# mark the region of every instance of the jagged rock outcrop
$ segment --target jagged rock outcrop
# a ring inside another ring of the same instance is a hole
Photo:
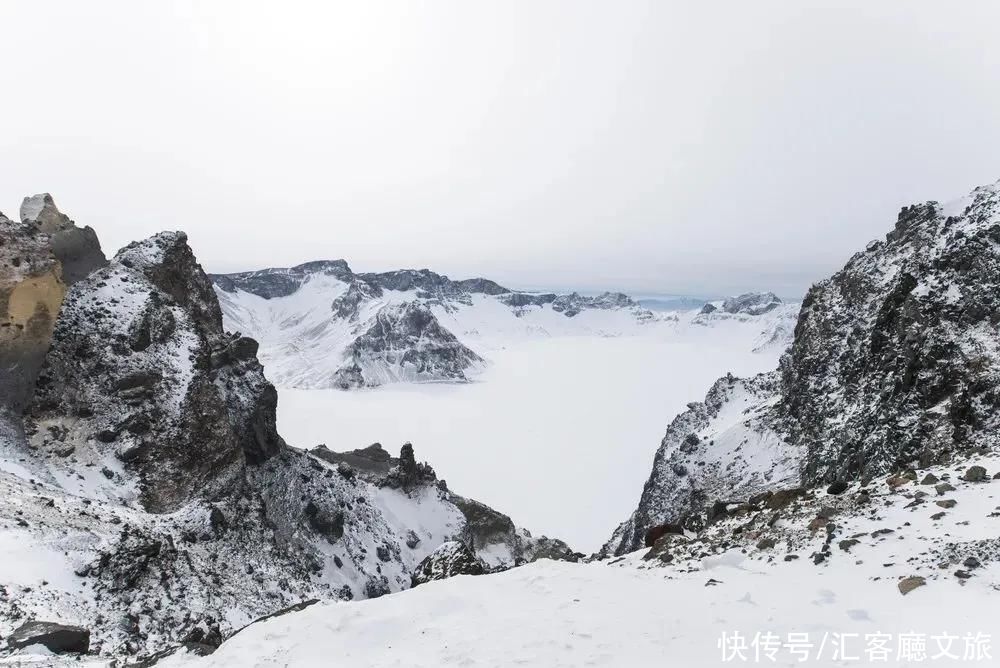
[[[747,380],[724,378],[712,388],[704,404],[695,404],[673,421],[654,458],[654,465],[635,513],[618,528],[600,555],[620,554],[640,547],[644,532],[658,523],[688,519],[696,523],[711,520],[767,490],[843,482],[946,461],[953,456],[999,446],[1000,348],[996,334],[1000,314],[1000,183],[975,189],[968,197],[944,206],[934,202],[904,208],[886,240],[873,242],[830,278],[811,287],[802,304],[791,347],[781,359],[779,370]],[[769,298],[749,300],[753,311],[775,302]],[[697,317],[717,317],[714,311]]]
[[[420,298],[433,299],[462,298],[470,294],[500,295],[511,291],[485,278],[478,278],[455,281],[427,269],[420,270],[400,270],[378,273],[367,273],[357,275],[360,280],[383,289],[403,292],[415,290]]]
[[[461,536],[463,543],[475,549],[503,557],[502,562],[518,564],[531,562],[543,558],[576,562],[584,556],[574,551],[563,541],[542,536],[534,537],[526,530],[516,526],[510,517],[478,501],[460,496],[452,493],[450,499],[462,513],[465,521]]]
[[[80,228],[67,216],[58,210],[51,195],[44,193],[25,198],[19,210],[22,223],[35,226],[42,234],[48,235],[52,253],[61,265],[63,281],[69,286],[87,276],[95,269],[107,263],[95,231],[88,226]]]
[[[223,333],[221,312],[210,285],[187,244],[185,234],[171,231],[125,247],[110,264],[71,287],[66,296],[26,422],[32,447],[57,462],[92,468],[92,485],[115,495],[116,480],[98,472],[125,468],[139,477],[139,495],[145,508],[158,513],[173,510],[196,497],[213,497],[231,489],[247,462],[258,463],[277,453],[283,444],[275,429],[276,390],[263,377],[253,342]]]
[[[271,268],[254,271],[229,274],[216,274],[210,275],[211,280],[221,289],[231,293],[240,290],[268,299],[280,298],[292,294],[312,275],[319,274],[349,279],[353,274],[344,260],[309,262],[289,268]]]
[[[335,317],[352,322],[357,322],[363,303],[380,298],[384,294],[380,286],[360,281],[352,281],[346,291],[331,302],[331,309]]]
[[[655,455],[651,474],[644,486],[637,509],[628,520],[618,527],[609,541],[599,553],[603,556],[628,552],[643,547],[647,530],[666,523],[677,523],[695,531],[711,519],[712,507],[721,501],[724,505],[737,504],[769,489],[799,485],[803,449],[786,442],[768,423],[768,410],[779,390],[778,373],[772,372],[749,379],[741,379],[728,375],[718,380],[708,392],[703,402],[693,403],[672,421]]]
[[[413,381],[434,380],[466,381],[466,369],[483,362],[482,358],[463,344],[449,331],[443,327],[428,307],[415,301],[386,306],[378,312],[369,328],[349,345],[345,351],[346,363],[335,375],[335,385],[344,390],[361,384],[373,386],[403,380]]]
[[[782,398],[775,411],[775,420],[790,439],[809,449],[804,479],[811,483],[878,474],[916,462],[939,462],[953,454],[976,448],[995,449],[1000,443],[997,414],[1000,406],[1000,344],[995,334],[1000,320],[1000,184],[980,187],[963,199],[945,206],[932,202],[904,208],[886,240],[872,243],[832,277],[813,286],[804,299],[792,347],[781,363]]]
[[[450,541],[439,546],[419,564],[412,576],[412,587],[436,580],[440,580],[458,575],[480,575],[489,572],[489,567],[481,560],[475,554],[472,550],[460,541]]]
[[[724,300],[721,306],[722,310],[728,313],[754,315],[760,315],[768,312],[780,306],[783,302],[773,293],[768,292],[764,293],[747,293]]]
[[[41,645],[54,653],[70,653],[85,654],[89,651],[90,643],[90,632],[84,628],[43,621],[32,621],[24,624],[15,630],[6,640],[8,645],[13,648],[21,648],[33,645]]]
[[[54,326],[67,288],[106,262],[94,232],[90,227],[79,228],[66,216],[59,211],[50,195],[42,194],[25,199],[21,207],[21,222],[14,222],[0,213],[0,386],[5,390],[0,401],[0,411],[20,412],[30,398],[34,383],[50,344]]]
[[[396,463],[379,483],[380,485],[394,489],[400,489],[406,492],[423,485],[436,483],[437,477],[432,467],[425,462],[417,462],[412,444],[407,443],[402,446],[399,458]]]
[[[399,457],[393,457],[377,443],[365,448],[343,453],[334,452],[322,445],[309,450],[311,454],[337,467],[338,474],[349,479],[358,476],[379,487],[400,490],[405,492],[431,485],[436,486],[462,515],[462,528],[458,538],[473,551],[489,554],[492,560],[491,568],[531,562],[542,558],[567,561],[578,561],[583,556],[561,540],[544,536],[535,537],[526,529],[516,526],[510,517],[478,501],[452,492],[443,480],[438,479],[434,470],[428,463],[417,461],[411,444],[407,443],[402,446]],[[419,537],[413,537],[406,542],[419,542]]]
[[[396,460],[370,447],[351,461],[369,460],[372,471],[361,475],[350,464],[287,447],[275,429],[276,390],[264,377],[255,340],[225,331],[216,293],[180,232],[166,232],[125,247],[105,267],[102,255],[94,270],[65,289],[48,237],[34,222],[14,224],[4,218],[2,254],[31,259],[5,265],[0,281],[33,318],[43,314],[52,334],[38,354],[43,361],[37,381],[0,378],[4,397],[16,389],[28,398],[23,416],[12,413],[0,421],[0,529],[15,536],[9,557],[23,566],[13,575],[0,568],[0,635],[6,636],[33,616],[90,629],[92,654],[154,656],[177,645],[209,651],[243,624],[305,600],[373,597],[406,588],[417,565],[440,544],[461,535],[467,521],[429,465],[417,463],[410,446]],[[58,289],[48,311],[36,290],[20,301],[18,286],[39,275]],[[66,224],[45,199],[28,214],[47,228]],[[2,341],[0,352],[15,360],[17,342]],[[493,565],[514,565],[514,555]]]

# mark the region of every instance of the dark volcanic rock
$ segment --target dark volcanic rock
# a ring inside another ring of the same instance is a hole
[[[970,467],[962,477],[963,480],[969,482],[984,482],[989,480],[989,477],[985,468],[981,466],[975,465]]]
[[[884,242],[874,242],[853,257],[840,272],[812,287],[803,302],[792,347],[781,363],[783,388],[775,419],[789,438],[809,448],[805,477],[808,482],[877,475],[915,463],[942,462],[949,454],[977,447],[997,447],[996,408],[1000,395],[999,352],[993,344],[985,346],[982,332],[995,330],[1000,318],[1000,189],[996,184],[976,189],[970,196],[945,208],[934,202],[904,208]]]
[[[684,528],[679,524],[667,523],[651,528],[646,532],[644,539],[644,543],[646,547],[652,547],[655,542],[661,537],[667,534],[675,534],[684,535]]]
[[[311,596],[337,600],[378,596],[407,587],[417,558],[413,547],[430,549],[467,529],[451,493],[428,465],[417,462],[410,446],[394,459],[378,445],[339,455],[321,447],[310,453],[286,447],[275,429],[276,391],[264,377],[253,338],[223,332],[219,298],[180,232],[166,232],[128,246],[67,289],[42,226],[66,223],[43,199],[36,215],[41,224],[0,220],[0,267],[0,307],[7,308],[6,330],[36,334],[30,347],[15,337],[0,340],[4,360],[23,367],[32,353],[41,370],[36,381],[26,375],[15,383],[0,375],[0,440],[13,442],[19,469],[1,477],[0,514],[16,517],[7,528],[64,552],[81,585],[78,591],[60,591],[45,586],[0,590],[0,631],[8,637],[30,609],[71,609],[89,624],[101,656],[157,660],[179,646],[207,653],[233,631],[232,619],[257,619]],[[507,566],[537,558],[580,558],[561,541],[535,537],[484,505],[476,510],[482,522],[465,533],[495,540]],[[346,264],[303,265],[302,276],[321,270],[346,276]],[[267,293],[269,277],[250,277],[244,283]],[[9,398],[16,389],[27,403],[23,417]],[[505,530],[491,534],[490,522],[503,517]],[[435,528],[447,515],[449,532]]]
[[[834,481],[827,489],[827,493],[833,495],[838,495],[842,493],[847,490],[849,486],[847,482],[843,481]]]
[[[360,279],[386,290],[403,291],[418,290],[430,296],[438,298],[453,296],[463,293],[477,293],[495,295],[506,293],[510,291],[490,280],[478,278],[455,281],[427,269],[415,270],[406,269],[379,273],[368,273],[358,275]]]
[[[400,456],[396,463],[379,483],[382,486],[398,489],[407,492],[417,487],[430,484],[438,480],[434,471],[426,462],[417,463],[412,444],[406,443],[401,447]]]
[[[914,469],[948,462],[955,456],[999,449],[1000,439],[1000,341],[995,334],[1000,322],[1000,182],[974,190],[968,197],[943,207],[934,201],[904,208],[884,241],[874,242],[851,258],[841,271],[811,287],[802,303],[792,345],[780,361],[779,370],[745,380],[728,377],[715,383],[704,404],[695,404],[672,422],[657,452],[637,510],[615,532],[599,555],[621,554],[638,548],[648,527],[704,514],[716,500],[737,500],[781,487],[830,485],[831,494],[853,480],[869,481],[894,472],[907,471],[888,480],[893,489],[917,480]],[[756,311],[781,302],[768,296],[762,299],[734,300],[723,310]],[[712,422],[723,406],[744,416],[739,425],[716,425]],[[683,441],[692,432],[702,441],[693,447]],[[972,480],[986,480],[985,471],[971,471]],[[725,441],[723,446],[713,446],[710,433]]]
[[[358,472],[371,482],[377,483],[384,479],[393,467],[399,464],[399,460],[393,458],[378,442],[365,448],[341,453],[331,451],[324,445],[317,446],[308,452],[332,464],[349,466],[353,470]]]
[[[320,507],[310,501],[304,509],[303,513],[309,525],[314,531],[322,536],[330,543],[334,543],[344,535],[344,514],[338,510],[332,510]]]
[[[427,306],[414,301],[383,307],[367,331],[352,342],[345,354],[348,360],[338,373],[334,383],[345,390],[360,384],[377,385],[390,380],[467,380],[465,372],[469,367],[483,362],[482,358],[464,345],[449,331],[443,327]]]
[[[21,648],[37,644],[43,645],[50,650],[57,653],[63,653],[67,652],[85,654],[89,651],[90,641],[90,631],[84,628],[43,621],[32,621],[24,624],[15,630],[7,639],[8,645],[13,648]]]
[[[468,544],[474,547],[480,547],[489,544],[499,542],[514,534],[515,526],[510,517],[491,508],[475,500],[453,495],[453,500],[466,519],[464,537]]]
[[[331,261],[315,261],[288,268],[275,268],[230,274],[212,274],[209,278],[225,292],[234,292],[238,289],[268,299],[287,296],[295,292],[311,273],[322,273],[346,279],[354,276],[345,260],[333,260]]]
[[[27,420],[35,447],[53,451],[64,443],[48,427],[61,423],[62,415],[94,413],[79,419],[77,430],[94,434],[115,434],[114,443],[76,443],[77,456],[96,460],[115,456],[141,477],[143,502],[151,511],[169,511],[194,498],[217,495],[238,482],[244,465],[265,461],[284,446],[275,426],[276,390],[264,379],[253,342],[224,334],[218,302],[208,280],[195,259],[182,232],[161,233],[144,242],[131,244],[118,253],[112,263],[72,286],[66,297]],[[140,415],[143,428],[122,428],[137,424]],[[100,405],[101,412],[82,410]]]
[[[0,390],[0,412],[9,411],[19,415],[29,401],[51,340],[55,324],[67,287],[87,276],[91,271],[107,263],[92,228],[79,228],[56,208],[51,196],[43,194],[25,199],[21,209],[21,222],[15,222],[0,214]]]
[[[78,228],[68,216],[59,211],[48,192],[31,197],[25,198],[21,206],[20,212],[22,223],[34,225],[43,233],[49,235],[49,244],[53,254],[61,265],[62,279],[67,285],[71,285],[87,276],[96,269],[107,264],[106,258],[101,248],[95,231],[89,227]]]
[[[412,576],[412,587],[432,581],[443,579],[457,575],[479,575],[488,572],[488,567],[463,543],[459,541],[452,541],[443,544],[436,549],[420,563]]]
[[[331,302],[331,310],[336,317],[352,321],[357,320],[360,305],[365,302],[382,296],[383,291],[378,285],[360,281],[355,281],[350,283],[346,291]]]

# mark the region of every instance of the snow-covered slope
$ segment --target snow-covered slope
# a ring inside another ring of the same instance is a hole
[[[213,276],[227,328],[253,337],[261,343],[260,355],[270,378],[278,387],[307,389],[348,388],[405,381],[464,381],[476,377],[490,362],[497,350],[521,341],[564,336],[625,336],[686,326],[713,327],[726,320],[752,322],[756,332],[752,347],[758,350],[787,346],[796,308],[777,301],[758,311],[745,308],[715,313],[653,314],[622,293],[605,293],[595,297],[511,291],[483,278],[456,282],[427,270],[389,272],[382,274],[354,274],[343,260],[313,262],[291,268]]]
[[[1000,458],[989,456],[920,471],[920,475],[949,480],[956,490],[938,493],[933,484],[907,480],[901,485],[880,480],[863,490],[856,483],[837,496],[815,491],[787,502],[737,509],[697,535],[668,537],[656,546],[610,561],[576,564],[544,561],[497,575],[464,576],[425,585],[398,595],[357,604],[329,603],[251,626],[204,659],[180,654],[163,665],[202,668],[234,665],[311,667],[326,665],[332,655],[345,667],[528,666],[635,666],[806,665],[823,667],[885,665],[990,665],[998,650],[992,621],[1000,579],[1000,511],[1000,482],[967,482],[961,479],[968,467],[981,464],[990,474],[1000,468]]]

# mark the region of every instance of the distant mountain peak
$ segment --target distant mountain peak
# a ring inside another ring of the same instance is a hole
[[[473,339],[496,328],[527,330],[537,334],[553,328],[604,329],[604,324],[574,319],[584,312],[622,315],[614,326],[639,325],[656,320],[654,315],[621,292],[606,292],[594,297],[577,294],[533,293],[513,291],[487,278],[454,280],[428,269],[407,269],[353,274],[345,261],[317,261],[290,268],[272,268],[234,274],[212,275],[230,329],[245,332],[260,340],[269,372],[279,384],[297,387],[329,387],[345,389],[394,382],[433,381],[466,382],[470,373],[486,366],[486,356]]]

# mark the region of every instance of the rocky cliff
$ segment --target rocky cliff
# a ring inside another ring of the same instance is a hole
[[[933,201],[904,208],[884,241],[873,242],[832,277],[812,287],[804,299],[790,353],[781,361],[782,395],[772,420],[790,440],[808,448],[804,480],[810,483],[871,476],[919,462],[926,464],[977,448],[997,449],[1000,383],[1000,184],[991,184],[945,206]]]
[[[615,532],[600,554],[621,554],[640,547],[649,528],[676,521],[695,526],[719,516],[731,505],[768,491],[870,478],[914,467],[945,463],[955,456],[997,449],[997,409],[1000,398],[1000,299],[1000,184],[991,184],[947,205],[930,202],[904,208],[885,240],[872,242],[833,276],[811,287],[802,304],[790,349],[781,359],[780,370],[748,380],[720,379],[702,403],[693,404],[672,422],[657,452],[637,509]],[[735,310],[773,309],[774,299],[739,299],[728,302]]]
[[[67,288],[106,262],[94,232],[90,227],[79,228],[66,216],[59,211],[49,194],[41,194],[25,199],[21,207],[20,222],[15,222],[0,213],[0,385],[5,391],[0,401],[0,411],[20,412],[30,397],[34,383],[50,344],[55,322]]]
[[[30,620],[57,621],[90,629],[90,652],[109,656],[150,654],[181,643],[207,652],[244,624],[305,600],[376,597],[408,587],[417,565],[441,543],[478,534],[463,504],[407,446],[398,460],[387,456],[381,473],[365,475],[350,464],[288,447],[275,428],[276,391],[264,376],[254,339],[226,332],[216,293],[181,232],[165,232],[121,249],[110,262],[91,252],[97,241],[91,230],[70,244],[73,228],[47,198],[31,198],[24,224],[2,219],[3,286],[9,336],[0,342],[0,351],[10,363],[0,381],[8,412],[0,427],[0,541],[4,555],[19,566],[0,573],[0,636]],[[553,542],[518,529],[470,547],[491,559],[491,567],[508,567],[548,550]]]
[[[341,389],[364,386],[372,386],[401,381],[441,380],[467,381],[466,370],[485,363],[482,358],[458,340],[451,332],[444,328],[426,305],[413,301],[388,306],[379,310],[368,328],[349,344],[344,353],[345,363],[334,375],[334,384]]]

